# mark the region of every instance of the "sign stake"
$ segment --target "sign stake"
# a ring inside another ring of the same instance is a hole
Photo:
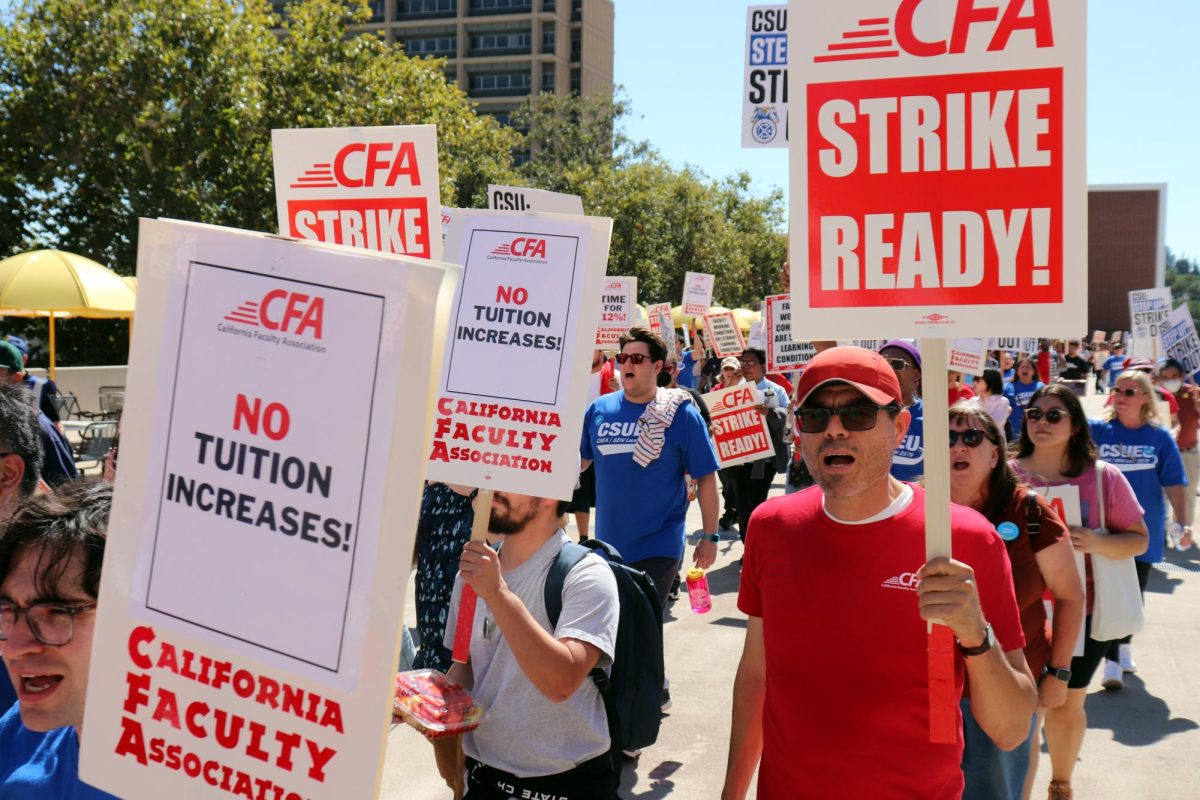
[[[474,590],[464,583],[461,598],[452,654],[453,662],[465,664],[469,662],[469,647],[478,598]],[[494,491],[490,489],[478,490],[473,504],[474,515],[470,541],[486,541]]]

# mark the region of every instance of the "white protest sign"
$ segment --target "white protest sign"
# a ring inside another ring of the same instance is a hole
[[[272,139],[279,231],[288,236],[426,258],[441,259],[442,246],[435,224],[440,207],[437,141],[435,125],[272,130]]]
[[[425,463],[415,444],[430,427],[429,401],[442,348],[441,334],[458,266],[189,223],[142,220],[139,232],[137,317],[127,379],[125,412],[139,424],[124,426],[92,654],[84,721],[88,734],[79,759],[82,780],[118,796],[143,798],[225,796],[325,799],[378,796],[400,629]],[[313,375],[339,390],[313,392]]]
[[[1104,341],[1104,332],[1100,330],[1095,330],[1092,335],[1092,344],[1099,344]]]
[[[714,283],[714,275],[703,273],[686,272],[685,276],[682,307],[682,315],[689,317],[700,317],[707,314],[712,304],[712,299]]]
[[[715,354],[719,359],[728,356],[739,356],[746,348],[745,342],[732,312],[727,311],[714,314],[706,314],[703,318],[704,327],[707,332]]]
[[[712,420],[714,445],[722,469],[774,455],[774,449],[765,417],[757,408],[763,402],[760,394],[753,384],[743,383],[721,389],[702,395]]]
[[[670,355],[676,355],[676,338],[673,325],[672,309],[669,302],[647,305],[647,316],[651,331],[662,338],[666,344]]]
[[[584,211],[581,196],[530,188],[488,184],[488,208],[495,210],[522,211],[533,211],[579,215],[583,215]]]
[[[447,254],[465,270],[454,302],[439,390],[428,473],[430,479],[496,490],[569,500],[578,477],[579,437],[587,402],[590,368],[612,224],[608,218],[462,209],[453,218]]]
[[[1085,3],[1010,3],[1005,14],[971,11],[972,5],[944,0],[860,0],[854,3],[791,1],[788,61],[796,103],[791,104],[790,259],[796,338],[907,337],[978,337],[1000,329],[1017,317],[1032,334],[1067,337],[1086,327],[1087,193],[1085,162]]]
[[[983,374],[986,359],[985,344],[984,339],[955,339],[950,342],[948,369],[976,376]]]
[[[752,5],[747,11],[745,62],[741,127],[741,146],[755,148],[772,147],[781,148],[787,146],[788,103],[788,68],[787,5]]]
[[[852,339],[849,343],[854,346],[859,347],[877,352],[886,344],[887,339]]]
[[[1038,352],[1038,339],[1034,337],[1029,338],[991,338],[987,339],[987,350],[1002,350],[1020,353],[1034,353]]]
[[[747,339],[747,347],[766,351],[766,336],[763,322],[756,321],[751,324]]]
[[[450,224],[454,209],[442,205],[440,208],[441,234],[442,246],[444,252]]]
[[[610,277],[605,279],[602,290],[600,315],[595,338],[595,347],[602,349],[617,349],[619,337],[638,323],[638,310],[636,302],[637,279],[633,277]]]
[[[1171,312],[1172,302],[1171,289],[1163,288],[1137,290],[1129,292],[1129,307],[1132,332],[1131,355],[1157,360],[1162,354],[1162,345],[1159,338],[1159,329]]]
[[[1195,375],[1200,368],[1200,339],[1197,335],[1196,328],[1188,306],[1184,304],[1175,309],[1160,326],[1160,335],[1166,355],[1179,361],[1184,366],[1183,373],[1185,377]]]
[[[1079,489],[1076,485],[1064,484],[1064,485],[1037,487],[1037,492],[1044,497],[1066,525],[1073,527],[1080,527],[1084,525]],[[1086,566],[1083,552],[1073,550],[1075,565],[1082,585],[1086,587]],[[1084,630],[1081,628],[1075,649],[1074,655],[1079,656],[1083,655],[1084,641]]]
[[[811,342],[797,342],[792,337],[792,329],[790,305],[790,294],[766,296],[764,303],[764,320],[766,331],[767,370],[773,372],[783,372],[803,367],[815,354],[815,349]]]

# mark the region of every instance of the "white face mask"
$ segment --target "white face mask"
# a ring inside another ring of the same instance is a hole
[[[1174,379],[1176,380],[1163,380],[1160,385],[1167,391],[1173,393],[1178,392],[1182,385],[1182,380]]]

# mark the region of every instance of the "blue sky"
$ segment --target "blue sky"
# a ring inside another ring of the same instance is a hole
[[[1145,3],[1093,0],[1088,5],[1088,183],[1168,183],[1166,243],[1175,253],[1200,259],[1200,70],[1194,36],[1200,28],[1200,3],[1195,0],[1154,0]],[[634,112],[625,129],[633,138],[648,140],[673,163],[694,165],[713,177],[748,170],[758,191],[787,184],[787,154],[783,149],[753,151],[739,146],[746,6],[754,4],[735,0],[616,0],[615,81],[624,86]]]

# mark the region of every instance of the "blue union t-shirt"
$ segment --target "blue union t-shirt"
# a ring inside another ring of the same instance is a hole
[[[21,723],[18,705],[13,705],[0,719],[0,799],[9,800],[117,800],[113,796],[82,782],[78,776],[79,741],[74,727],[58,728],[45,733],[32,732]]]
[[[1010,418],[1012,424],[1013,440],[1019,438],[1023,425],[1024,412],[1032,397],[1036,392],[1046,385],[1039,380],[1029,384],[1014,380],[1011,384],[1013,394],[1010,400],[1012,407]]]
[[[906,435],[894,452],[890,471],[893,477],[903,481],[914,482],[919,481],[923,475],[923,401],[918,397],[908,409],[912,418]]]
[[[581,443],[581,458],[594,461],[596,482],[597,538],[615,547],[627,563],[657,557],[682,558],[686,533],[685,518],[688,504],[684,473],[697,480],[718,470],[718,461],[704,421],[692,401],[679,406],[671,425],[666,430],[661,455],[644,468],[633,462],[633,451],[639,435],[638,421],[648,404],[627,402],[623,390],[601,396],[586,410]]]
[[[1091,434],[1098,447],[1099,458],[1119,468],[1132,487],[1138,501],[1144,509],[1144,520],[1149,533],[1149,545],[1145,553],[1135,558],[1144,563],[1157,563],[1163,560],[1167,508],[1163,491],[1164,487],[1188,484],[1179,450],[1169,431],[1156,425],[1146,424],[1134,429],[1127,428],[1115,419],[1111,421],[1089,420]]]

